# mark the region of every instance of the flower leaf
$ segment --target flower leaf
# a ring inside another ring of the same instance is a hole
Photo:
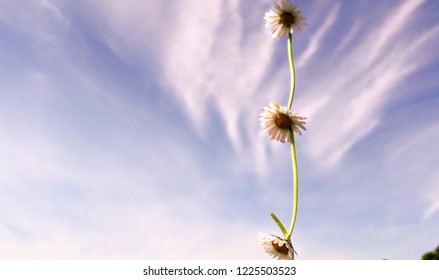
[[[271,213],[271,216],[278,226],[285,237],[286,239],[290,239],[289,238],[288,234],[283,224],[282,223],[277,217],[274,213]]]

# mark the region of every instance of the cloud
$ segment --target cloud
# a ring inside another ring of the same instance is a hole
[[[302,79],[302,91],[307,93],[302,100],[302,110],[309,115],[309,141],[305,144],[309,155],[328,168],[335,166],[352,146],[363,138],[379,125],[382,113],[390,99],[394,98],[395,91],[407,78],[429,61],[416,59],[418,56],[432,55],[432,43],[437,32],[436,28],[430,29],[420,36],[414,38],[411,34],[415,32],[415,28],[410,28],[409,20],[424,1],[406,1],[397,8],[396,16],[388,16],[383,13],[379,24],[361,32],[356,33],[355,43],[351,42],[351,47],[336,56],[332,55],[330,60],[322,58],[318,68],[325,70],[304,69],[303,77],[314,77],[311,79]],[[400,44],[395,44],[393,40],[397,35]],[[354,30],[358,29],[358,25],[354,25]]]
[[[2,109],[9,118],[1,120],[2,133],[0,153],[2,157],[0,164],[5,174],[1,179],[2,213],[15,213],[2,217],[1,234],[8,237],[2,243],[2,258],[197,258],[245,258],[264,255],[257,245],[255,226],[246,221],[235,225],[231,222],[223,223],[221,213],[232,211],[237,202],[220,200],[227,192],[223,188],[234,188],[219,182],[218,173],[208,169],[227,170],[229,165],[221,163],[221,148],[216,152],[195,136],[173,100],[161,97],[169,90],[161,82],[155,83],[148,64],[144,69],[142,64],[156,54],[140,52],[142,46],[151,46],[150,51],[161,48],[137,39],[117,41],[125,34],[109,34],[106,26],[89,30],[74,20],[88,15],[78,15],[79,9],[68,13],[63,3],[56,7],[71,25],[70,30],[58,30],[51,34],[51,44],[42,44],[45,38],[26,34],[21,38],[32,47],[27,63],[18,64],[16,60],[10,62],[22,73],[21,83],[2,84]],[[144,77],[138,88],[132,86],[137,77],[124,79],[126,70]],[[37,19],[34,23],[44,35],[51,30],[43,28]],[[255,241],[241,239],[255,231]],[[51,60],[38,59],[41,53],[50,54]],[[20,29],[25,21],[17,21],[14,28]],[[227,219],[240,219],[235,210],[235,218],[228,215]],[[112,15],[101,10],[100,17]],[[142,70],[140,74],[131,69],[137,67]],[[13,73],[7,73],[8,77],[16,78]],[[212,158],[205,157],[207,149]],[[134,63],[137,56],[141,62]],[[108,77],[117,77],[116,82]],[[120,67],[114,74],[112,69]],[[253,251],[242,250],[251,247]],[[223,237],[223,241],[214,238]]]
[[[182,18],[178,25],[182,28],[176,29],[169,37],[173,39],[166,46],[163,56],[163,68],[164,74],[169,80],[173,96],[182,102],[190,119],[194,121],[196,130],[200,132],[206,131],[207,123],[215,112],[219,113],[228,137],[237,151],[244,147],[242,136],[246,131],[250,114],[253,118],[259,109],[251,111],[249,104],[254,104],[255,94],[266,70],[264,66],[269,63],[272,45],[264,38],[264,34],[246,33],[244,37],[244,18],[239,12],[239,1],[220,4],[222,2],[210,3],[205,7],[197,3],[190,10],[191,15]]]
[[[239,228],[244,231],[242,236],[248,236],[250,231],[255,231],[254,226],[247,226],[243,223],[232,225],[230,221],[221,225],[221,220],[211,221],[220,207],[217,192],[220,186],[201,172],[201,162],[195,162],[193,154],[185,149],[188,143],[180,145],[162,138],[162,145],[158,145],[143,133],[136,137],[135,132],[121,127],[113,127],[125,137],[105,143],[96,143],[93,139],[66,138],[37,121],[26,120],[20,120],[30,127],[25,130],[10,123],[2,123],[2,128],[11,133],[3,134],[0,152],[2,156],[0,164],[5,175],[1,177],[2,213],[15,213],[2,217],[2,240],[2,256],[12,258],[137,258],[163,259],[196,257],[211,258],[248,258],[248,252],[240,250],[254,246],[258,241],[241,240],[239,250],[232,246],[241,239]],[[114,137],[109,130],[99,136]],[[210,240],[216,236],[223,236],[223,240]],[[222,251],[214,251],[221,243]],[[27,139],[32,139],[31,145]]]
[[[303,67],[307,64],[310,59],[312,59],[313,55],[317,53],[321,47],[322,43],[323,37],[328,34],[328,32],[337,20],[337,16],[341,7],[341,3],[337,3],[328,14],[321,26],[314,33],[309,42],[307,47],[299,57],[297,64],[297,68]]]

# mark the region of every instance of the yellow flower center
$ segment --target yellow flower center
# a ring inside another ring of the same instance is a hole
[[[292,14],[288,13],[283,13],[280,17],[279,23],[289,28],[294,24],[295,24],[295,18]]]
[[[276,252],[278,252],[280,254],[284,255],[288,255],[289,251],[288,247],[287,247],[285,242],[282,246],[279,246],[279,244],[274,242],[275,241],[272,241],[272,245]]]
[[[274,121],[277,127],[278,127],[281,129],[291,129],[291,127],[293,123],[291,119],[286,114],[280,113],[275,116]]]

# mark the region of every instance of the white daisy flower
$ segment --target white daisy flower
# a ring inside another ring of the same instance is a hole
[[[298,255],[297,254],[292,245],[292,244],[285,239],[277,236],[263,233],[259,233],[259,238],[262,245],[266,253],[274,259],[279,260],[294,260],[294,254]]]
[[[288,0],[282,0],[280,5],[274,2],[274,8],[265,13],[266,27],[270,29],[272,33],[272,37],[280,39],[286,35],[290,32],[293,33],[293,30],[300,32],[302,28],[306,25],[306,20],[298,6],[294,5]]]
[[[296,132],[299,135],[303,134],[300,129],[305,130],[306,118],[301,116],[295,112],[291,112],[287,107],[274,103],[270,103],[269,107],[264,107],[260,118],[261,127],[266,129],[268,137],[273,140],[276,140],[285,143],[287,141],[291,142],[290,133],[292,131]]]

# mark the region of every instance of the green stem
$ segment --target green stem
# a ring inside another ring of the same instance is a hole
[[[292,162],[294,182],[293,193],[293,207],[291,225],[289,230],[287,233],[283,225],[277,217],[273,214],[271,215],[272,217],[278,225],[287,240],[291,243],[291,237],[294,230],[295,225],[297,216],[298,204],[298,170],[296,154],[295,145],[294,133],[291,129],[290,133]],[[288,33],[288,53],[289,61],[291,76],[291,88],[290,95],[288,103],[288,109],[291,110],[292,105],[294,97],[295,89],[295,69],[293,57],[292,37],[292,33]]]
[[[292,131],[290,132],[291,142],[291,149],[292,161],[293,171],[294,183],[293,192],[294,200],[292,216],[291,225],[287,235],[286,238],[290,241],[291,236],[294,230],[295,225],[297,216],[298,202],[298,168],[296,154],[295,145],[294,132]]]
[[[291,77],[291,88],[290,95],[288,103],[288,109],[291,110],[293,100],[295,91],[295,69],[293,55],[292,38],[292,34],[293,33],[289,32],[288,37],[288,53],[290,69]]]

